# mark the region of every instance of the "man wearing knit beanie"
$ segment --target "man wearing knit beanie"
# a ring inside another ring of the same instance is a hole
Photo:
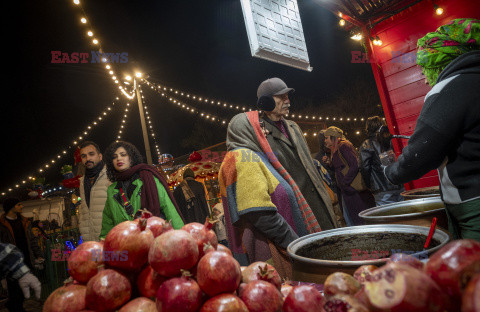
[[[21,214],[24,205],[16,198],[7,198],[3,204],[4,213],[0,217],[0,242],[15,245],[22,253],[24,257],[24,262],[28,267],[32,268],[32,259],[35,259],[35,262],[43,262],[42,253],[35,239],[32,234],[30,221]],[[24,295],[17,281],[7,279],[7,283],[9,295],[9,299],[6,305],[9,311],[24,311],[23,307]]]

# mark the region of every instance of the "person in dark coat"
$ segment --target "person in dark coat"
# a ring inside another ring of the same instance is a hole
[[[447,213],[449,231],[455,239],[474,239],[480,242],[480,91],[480,23],[479,19],[461,18],[452,21],[418,40],[417,63],[421,67],[428,83],[433,87],[427,94],[413,133],[397,162],[386,167],[384,172],[388,180],[396,184],[405,183],[419,178],[431,170],[438,169],[441,194]]]
[[[360,148],[360,152],[362,171],[366,185],[371,190],[375,197],[375,201],[378,206],[398,202],[404,200],[400,194],[405,190],[403,186],[390,183],[384,175],[382,165],[389,165],[395,162],[395,156],[391,140],[392,137],[387,128],[384,121],[378,116],[372,116],[367,119],[366,124],[366,128],[368,139],[363,142]]]
[[[332,126],[327,129],[325,133],[325,141],[326,145],[331,151],[331,158],[324,156],[322,160],[334,169],[337,182],[338,197],[342,207],[343,213],[347,226],[362,225],[364,223],[358,214],[368,208],[375,206],[375,200],[370,190],[358,191],[351,185],[359,171],[358,157],[354,147],[343,135],[343,130]],[[348,170],[345,174],[341,171],[348,167]]]
[[[42,253],[34,236],[32,235],[31,224],[29,220],[21,214],[23,205],[17,198],[7,198],[2,205],[5,213],[0,216],[0,242],[6,244],[11,244],[17,247],[22,254],[25,265],[30,268],[33,268],[34,264],[43,262],[44,260]],[[11,279],[7,279],[7,285],[9,296],[9,300],[7,303],[7,310],[17,312],[24,311],[23,304],[25,297],[17,281]]]
[[[175,199],[184,218],[186,223],[196,222],[204,224],[206,219],[210,214],[210,210],[207,202],[205,189],[203,184],[194,180],[194,173],[192,169],[188,168],[183,172],[183,180],[173,193]]]

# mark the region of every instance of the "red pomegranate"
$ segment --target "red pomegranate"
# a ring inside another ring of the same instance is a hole
[[[163,233],[174,229],[173,228],[171,221],[168,222],[163,219],[159,217],[154,216],[149,212],[145,210],[142,214],[143,217],[147,219],[147,229],[151,230],[155,238],[162,234]]]
[[[369,281],[373,273],[378,267],[374,265],[362,265],[354,272],[353,277],[362,285],[363,285],[365,281]]]
[[[428,276],[424,273],[408,265],[397,263],[390,263],[374,271],[371,281],[365,282],[365,291],[368,298],[372,305],[376,308],[386,310],[393,312],[405,312],[403,311],[416,312],[428,311],[435,312],[443,312],[447,307],[445,294],[435,282]]]
[[[215,222],[207,218],[204,225],[196,222],[189,223],[184,225],[181,229],[189,233],[196,239],[199,252],[200,259],[204,254],[204,244],[209,244],[215,249],[217,249],[218,241],[215,233],[212,229]]]
[[[86,291],[87,287],[83,285],[76,285],[72,284],[70,285],[64,286],[57,289],[49,295],[43,306],[43,312],[75,312],[83,310],[86,308]]]
[[[329,275],[325,281],[324,286],[324,292],[325,296],[331,296],[340,293],[342,293],[350,295],[354,295],[361,287],[360,283],[352,276],[348,274],[341,272],[336,272]]]
[[[139,275],[137,279],[137,287],[141,295],[148,298],[154,298],[160,285],[167,279],[155,272],[149,264]]]
[[[326,301],[323,306],[325,312],[371,312],[362,303],[352,296],[350,295],[340,293],[336,295],[326,299]]]
[[[153,301],[147,298],[143,297],[139,297],[139,298],[134,299],[129,302],[121,308],[118,312],[157,312],[156,303]]]
[[[472,276],[480,272],[480,243],[471,239],[463,239],[450,242],[432,255],[426,264],[424,270],[448,295],[452,297],[455,306],[459,306],[462,291]]]
[[[207,295],[212,296],[222,293],[231,293],[237,289],[241,279],[240,265],[234,258],[223,252],[215,251],[214,252],[210,252],[200,259],[197,268],[197,280],[200,287]]]
[[[126,277],[114,270],[110,269],[102,270],[88,281],[86,293],[86,304],[88,308],[97,311],[111,311],[117,309],[129,300],[131,295],[131,287],[130,283]]]
[[[256,280],[258,281],[253,281],[247,284],[246,285],[241,293],[240,297],[247,307],[250,312],[277,312],[282,310],[283,301],[282,296],[279,290],[272,284],[261,280]]]
[[[234,256],[233,255],[230,249],[222,244],[218,244],[216,250],[219,251],[225,252],[229,254],[230,256]]]
[[[157,292],[157,297],[156,306],[158,311],[163,312],[175,311],[194,312],[200,308],[202,301],[202,293],[198,284],[184,273],[183,277],[172,278],[161,284]]]
[[[221,294],[211,298],[203,304],[199,312],[249,312],[244,302],[238,297],[232,294]]]
[[[480,274],[476,274],[470,281],[467,285],[463,293],[462,298],[462,312],[476,312],[480,311]]]
[[[315,287],[307,285],[301,286],[295,286],[286,297],[283,306],[283,312],[324,312],[323,308],[324,300],[322,295]]]
[[[89,279],[98,273],[98,266],[103,264],[102,256],[103,254],[103,243],[92,241],[88,241],[79,245],[71,254],[68,260],[68,272],[72,278],[80,283],[85,284],[87,283]]]
[[[280,276],[273,266],[264,262],[259,261],[251,264],[242,272],[242,282],[248,283],[254,280],[263,280],[271,283],[280,290],[282,281]]]
[[[197,263],[199,254],[196,240],[188,232],[181,230],[172,230],[162,234],[155,239],[150,249],[148,256],[148,260],[152,268],[161,275],[169,277],[172,277],[180,274],[181,270],[187,270],[193,267]]]
[[[148,253],[154,239],[153,233],[148,229],[146,229],[147,219],[142,217],[142,218],[132,221],[125,221],[113,227],[107,235],[104,244],[104,253],[105,261],[109,266],[122,269],[133,270],[138,270],[148,261]]]
[[[287,281],[281,285],[281,289],[280,290],[284,298],[285,297],[290,293],[294,286],[291,284],[292,283]]]

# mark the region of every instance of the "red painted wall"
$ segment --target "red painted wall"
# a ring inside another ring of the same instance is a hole
[[[370,37],[378,36],[384,43],[380,46],[376,46],[368,39],[367,47],[372,63],[372,67],[388,125],[391,133],[396,134],[411,135],[414,131],[417,118],[421,110],[425,96],[432,88],[424,83],[425,79],[416,63],[416,50],[417,40],[429,32],[435,31],[439,26],[443,25],[456,18],[480,18],[480,1],[466,0],[438,0],[434,2],[444,9],[444,13],[440,16],[435,14],[432,1],[425,0],[378,24],[370,32]],[[420,179],[406,184],[406,189],[413,189],[437,185],[439,184],[436,170],[428,173]],[[403,139],[393,139],[395,151],[399,155],[408,142]]]

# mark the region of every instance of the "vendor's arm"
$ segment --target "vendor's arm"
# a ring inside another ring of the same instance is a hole
[[[251,224],[264,235],[267,239],[271,240],[274,244],[284,249],[286,249],[291,242],[298,238],[298,236],[293,230],[283,217],[277,212],[273,211],[259,211],[255,212],[246,213],[243,217],[247,222]]]
[[[159,203],[162,210],[167,220],[172,222],[173,229],[178,229],[182,228],[184,224],[180,216],[172,202],[167,192],[163,186],[156,177],[155,180],[158,192]]]
[[[448,153],[456,151],[463,137],[465,130],[475,125],[478,120],[473,107],[478,107],[478,103],[474,103],[475,96],[466,92],[461,91],[465,89],[459,84],[461,82],[453,80],[444,87],[441,85],[448,81],[443,81],[438,84],[429,92],[419,117],[413,134],[399,157],[397,162],[385,168],[386,177],[394,184],[402,184],[419,178],[428,172],[439,167],[448,155]],[[442,93],[435,92],[438,88]]]

